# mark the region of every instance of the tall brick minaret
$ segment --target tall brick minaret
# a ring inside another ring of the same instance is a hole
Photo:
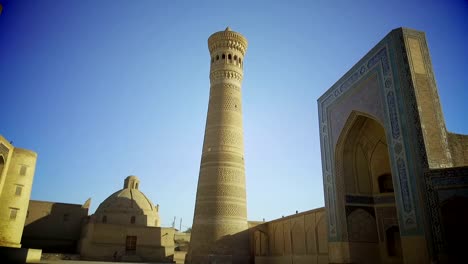
[[[243,77],[243,66],[244,58],[247,47],[247,40],[239,33],[232,31],[228,28],[224,31],[217,32],[209,37],[208,44],[211,57],[210,82],[210,92],[209,103],[201,161],[190,247],[187,258],[187,263],[248,263],[249,250],[247,216],[244,159],[244,149],[241,98],[241,85]]]

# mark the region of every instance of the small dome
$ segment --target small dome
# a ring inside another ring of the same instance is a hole
[[[148,226],[159,226],[159,206],[155,206],[139,189],[139,179],[135,176],[128,176],[124,181],[124,188],[112,194],[100,204],[95,213],[97,221],[101,221],[106,223],[121,224],[134,224]]]
[[[134,189],[138,189],[139,185],[139,180],[137,176],[131,175],[127,177],[126,178],[124,181],[124,189],[129,188]]]

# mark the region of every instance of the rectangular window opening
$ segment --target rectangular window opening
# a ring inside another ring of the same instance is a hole
[[[22,192],[22,190],[23,186],[19,185],[17,185],[16,188],[15,195],[17,196],[21,196]]]
[[[10,220],[16,220],[19,209],[17,208],[10,208]]]
[[[27,166],[26,165],[22,165],[20,169],[20,174],[21,176],[25,176],[27,171]]]

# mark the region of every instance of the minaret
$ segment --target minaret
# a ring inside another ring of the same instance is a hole
[[[210,95],[197,191],[193,225],[189,252],[187,258],[187,263],[248,263],[249,249],[247,230],[248,226],[247,221],[243,134],[241,96],[241,85],[243,77],[243,63],[248,41],[240,33],[231,31],[229,27],[224,31],[217,32],[209,37],[208,44],[211,57],[210,82]]]

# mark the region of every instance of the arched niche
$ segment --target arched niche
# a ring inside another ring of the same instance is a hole
[[[368,116],[354,114],[352,123],[342,141],[342,146],[337,148],[337,161],[341,160],[341,168],[337,169],[341,171],[344,178],[345,188],[345,192],[354,194],[369,195],[380,193],[378,178],[383,175],[391,175],[391,169],[384,127],[376,120]]]
[[[350,115],[338,139],[335,151],[335,166],[337,190],[337,204],[341,204],[344,212],[339,218],[339,222],[345,235],[345,240],[349,245],[351,261],[358,263],[376,263],[389,259],[384,256],[381,249],[385,247],[386,240],[379,241],[379,237],[385,238],[385,230],[378,227],[383,224],[383,218],[392,219],[391,221],[398,222],[396,213],[391,215],[378,215],[375,208],[379,205],[376,201],[382,198],[393,198],[393,182],[390,155],[389,155],[386,132],[384,127],[378,119],[370,115],[354,111]],[[390,237],[392,243],[399,240],[395,236]],[[360,258],[366,252],[368,259]],[[390,202],[386,207],[395,207]]]
[[[348,226],[349,240],[355,242],[377,243],[378,239],[376,221],[374,216],[364,209],[359,208],[354,210],[349,214],[348,219]]]

